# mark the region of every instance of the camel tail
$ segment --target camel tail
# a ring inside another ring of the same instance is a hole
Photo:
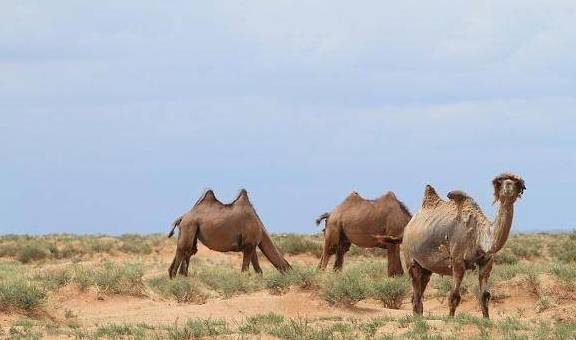
[[[183,218],[183,216],[179,216],[173,223],[173,226],[171,230],[168,235],[168,238],[170,238],[174,235],[176,227],[178,227],[180,224]]]
[[[321,225],[319,224],[323,221],[321,220],[327,220],[329,218],[330,214],[331,213],[324,213],[321,215],[315,220],[316,224],[317,225]]]
[[[277,269],[281,272],[284,272],[292,268],[291,267],[290,264],[285,260],[283,256],[273,243],[272,240],[265,229],[263,229],[262,239],[259,245],[259,247],[262,252],[266,257],[274,266]]]

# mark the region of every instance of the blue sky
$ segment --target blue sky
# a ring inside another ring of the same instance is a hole
[[[100,1],[96,3],[73,1],[27,1],[4,1],[0,5],[0,232],[21,233],[75,232],[87,233],[166,232],[172,219],[189,208],[205,188],[213,188],[222,200],[231,200],[242,186],[248,189],[262,219],[273,232],[317,232],[313,219],[332,208],[354,189],[372,198],[392,189],[414,212],[420,205],[424,185],[430,183],[443,194],[456,187],[471,193],[492,216],[490,179],[502,171],[512,171],[526,178],[527,192],[517,206],[513,231],[574,229],[573,194],[576,184],[576,62],[576,3],[572,1],[434,1],[368,1],[353,4],[348,1]]]

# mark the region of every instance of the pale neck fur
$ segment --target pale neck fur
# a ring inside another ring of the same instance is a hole
[[[479,239],[481,249],[487,253],[493,254],[502,249],[508,238],[512,224],[514,211],[513,206],[513,200],[507,200],[503,202],[500,202],[494,222],[487,224],[481,232]]]

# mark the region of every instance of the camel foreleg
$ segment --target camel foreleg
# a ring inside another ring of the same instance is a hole
[[[479,265],[479,282],[481,306],[483,317],[489,318],[489,303],[491,295],[488,289],[488,280],[492,269],[493,261],[493,257],[487,261]]]

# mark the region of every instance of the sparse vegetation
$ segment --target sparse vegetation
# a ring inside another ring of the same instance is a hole
[[[84,289],[90,286],[96,286],[101,293],[107,294],[143,295],[145,288],[144,283],[142,278],[143,274],[142,267],[136,264],[125,264],[105,262],[97,268],[90,268],[86,266],[80,266],[73,268],[73,274],[72,281],[77,283]]]
[[[285,254],[295,255],[300,254],[311,254],[317,257],[320,257],[322,250],[322,245],[321,240],[312,240],[311,238],[299,235],[291,234],[287,234],[285,235],[274,235],[273,240],[279,249]]]
[[[405,276],[403,277],[385,278],[380,280],[374,281],[372,285],[372,297],[380,301],[386,308],[397,309],[401,307],[403,301],[408,295],[410,291],[410,283],[408,278]]]
[[[42,304],[46,298],[46,292],[36,283],[28,281],[21,277],[18,277],[14,279],[8,279],[0,281],[0,310],[5,311],[19,311],[28,314],[36,311]]]
[[[321,236],[273,236],[285,253],[299,255],[291,258],[292,270],[283,274],[273,269],[264,258],[261,262],[265,274],[240,273],[238,269],[239,254],[231,254],[218,257],[206,256],[205,249],[191,259],[189,276],[169,279],[166,271],[172,251],[157,251],[165,247],[174,247],[175,240],[159,236],[124,235],[119,237],[63,235],[31,236],[8,235],[0,236],[0,311],[14,314],[12,321],[0,321],[0,338],[40,338],[46,335],[75,338],[135,338],[182,339],[224,337],[238,338],[271,337],[286,339],[412,338],[417,339],[474,337],[479,338],[510,338],[559,339],[576,337],[576,325],[563,308],[574,299],[576,288],[576,261],[571,254],[572,245],[576,246],[576,235],[531,235],[511,235],[511,247],[506,246],[499,254],[490,279],[494,305],[506,304],[510,293],[505,287],[509,284],[520,288],[535,303],[506,316],[494,312],[492,321],[483,319],[477,312],[458,312],[455,318],[445,318],[445,310],[416,318],[409,312],[411,287],[408,275],[388,279],[385,251],[351,248],[343,272],[316,271],[315,249],[320,249]],[[186,315],[175,323],[125,323],[120,319],[111,323],[87,324],[77,306],[64,305],[56,313],[54,308],[70,290],[92,299],[103,297],[109,304],[115,295],[135,296],[168,304],[173,308],[207,308],[174,304],[220,303],[216,300],[261,291],[249,299],[265,294],[290,294],[277,299],[290,298],[291,294],[303,294],[324,307],[346,312],[338,315],[330,314],[316,318],[299,317],[274,313],[240,316],[234,314],[234,320],[208,319],[186,319],[194,315]],[[447,296],[451,288],[452,277],[433,275],[427,299]],[[402,308],[393,316],[370,318],[360,313],[358,320],[345,315],[351,311],[364,310],[365,305],[375,308]],[[477,292],[477,272],[468,272],[463,282],[463,299],[470,301]],[[64,322],[55,323],[48,319],[54,315]],[[342,309],[363,300],[360,307]],[[319,302],[317,295],[330,303]],[[19,319],[22,314],[31,318]]]
[[[162,296],[176,299],[177,302],[184,303],[189,303],[202,304],[206,302],[209,296],[209,294],[202,288],[197,280],[186,277],[178,277],[172,280],[169,279],[165,274],[151,279],[148,283],[150,287],[159,292]]]

